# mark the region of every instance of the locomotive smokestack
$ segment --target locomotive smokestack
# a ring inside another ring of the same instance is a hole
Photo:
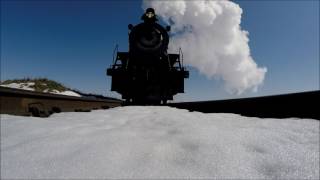
[[[155,11],[153,8],[147,8],[145,13],[142,15],[141,19],[146,23],[154,23],[159,20],[157,18],[156,16]]]

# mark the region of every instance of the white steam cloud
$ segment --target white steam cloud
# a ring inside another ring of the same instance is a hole
[[[185,63],[194,67],[209,78],[221,78],[225,83],[225,87],[228,92],[240,94],[247,90],[257,91],[258,86],[262,84],[267,70],[265,67],[261,68],[257,66],[250,54],[250,49],[248,43],[248,32],[240,28],[242,10],[237,3],[229,1],[178,1],[143,1],[143,8],[153,7],[158,15],[167,23],[171,25],[171,33],[173,34],[169,46],[169,52],[176,52],[180,46],[184,53],[184,59]]]

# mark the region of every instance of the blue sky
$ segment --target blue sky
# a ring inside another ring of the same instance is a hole
[[[140,22],[140,17],[143,12],[141,7],[142,1],[89,1],[84,0],[78,1],[7,1],[1,1],[1,80],[28,77],[44,77],[58,81],[72,88],[78,89],[84,92],[95,93],[112,96],[118,95],[110,91],[111,78],[105,75],[105,69],[111,64],[113,48],[118,44],[120,49],[125,52],[128,48],[127,36],[128,32],[127,27],[129,23],[136,24]],[[190,78],[185,81],[185,94],[176,96],[178,101],[219,99],[258,96],[315,90],[319,90],[319,1],[241,1],[236,1],[243,10],[241,27],[249,32],[251,54],[259,66],[268,68],[264,83],[256,93],[247,92],[239,96],[227,94],[221,81],[209,80],[190,67]]]

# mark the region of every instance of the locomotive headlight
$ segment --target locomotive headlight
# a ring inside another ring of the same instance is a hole
[[[146,15],[148,18],[152,18],[154,15],[155,14],[151,12],[147,12]]]

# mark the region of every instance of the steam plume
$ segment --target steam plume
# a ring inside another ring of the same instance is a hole
[[[250,54],[248,32],[241,29],[240,25],[241,21],[242,10],[237,3],[229,1],[178,1],[143,1],[143,8],[153,7],[158,15],[167,23],[171,26],[172,37],[169,46],[169,52],[176,52],[180,46],[184,53],[184,57],[185,63],[196,68],[210,79],[215,78],[220,78],[224,81],[227,92],[240,94],[247,90],[257,91],[257,87],[263,83],[264,77],[267,70],[265,67],[258,67]]]

